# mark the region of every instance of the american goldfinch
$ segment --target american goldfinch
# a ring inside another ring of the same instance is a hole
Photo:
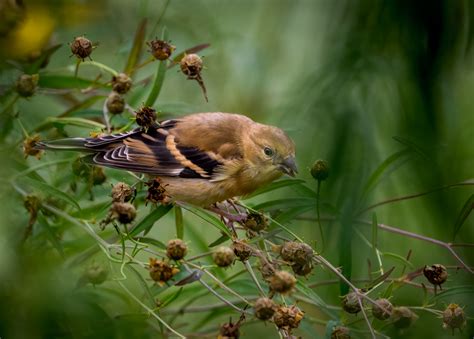
[[[292,140],[279,128],[258,123],[243,115],[217,112],[215,113],[196,113],[177,119],[162,121],[147,129],[138,128],[129,132],[93,138],[73,138],[41,142],[36,145],[40,149],[63,150],[72,150],[90,153],[85,159],[93,164],[157,176],[171,201],[184,202],[204,207],[235,197],[246,195],[286,174],[294,177],[297,172],[295,157],[295,146]]]

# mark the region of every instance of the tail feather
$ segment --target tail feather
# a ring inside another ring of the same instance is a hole
[[[89,148],[85,147],[86,142],[86,138],[67,138],[65,139],[61,139],[46,141],[41,141],[36,143],[34,148],[40,150],[67,150],[76,151],[95,152]]]

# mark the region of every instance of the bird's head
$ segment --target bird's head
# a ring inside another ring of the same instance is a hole
[[[295,160],[295,146],[293,141],[279,128],[271,126],[259,124],[255,124],[247,134],[250,142],[244,144],[244,148],[245,156],[258,171],[258,175],[262,176],[262,180],[273,180],[284,174],[295,176],[297,172],[297,168]]]

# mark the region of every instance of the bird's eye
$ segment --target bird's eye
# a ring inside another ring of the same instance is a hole
[[[265,147],[264,150],[264,154],[269,157],[272,157],[274,155],[274,151],[269,147]]]

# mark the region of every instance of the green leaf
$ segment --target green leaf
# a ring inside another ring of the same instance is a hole
[[[42,124],[35,128],[35,131],[38,132],[46,129],[52,126],[65,126],[69,125],[74,126],[87,128],[102,129],[106,126],[101,123],[94,121],[81,118],[73,117],[48,117]]]
[[[142,232],[146,235],[148,233],[156,221],[157,221],[165,215],[172,209],[173,205],[160,205],[156,208],[149,214],[145,217],[131,230],[130,235],[132,237],[136,236]]]
[[[33,179],[28,177],[23,177],[22,182],[36,189],[41,193],[45,193],[51,196],[61,200],[80,210],[79,204],[71,197],[69,195],[58,189],[49,185],[49,184],[39,181]]]
[[[467,200],[462,209],[458,217],[454,226],[453,237],[454,240],[456,236],[460,230],[462,226],[467,219],[471,212],[474,208],[474,194],[472,194]]]
[[[190,207],[186,207],[187,210],[209,223],[215,227],[223,233],[230,237],[232,237],[232,236],[229,229],[220,220],[210,213],[203,209],[189,206]]]
[[[138,25],[135,34],[132,47],[130,51],[124,71],[127,74],[131,76],[133,73],[136,66],[139,61],[141,52],[145,41],[146,28],[147,24],[147,19],[143,18]]]
[[[84,89],[92,86],[97,87],[107,87],[101,84],[94,80],[90,80],[73,76],[74,75],[66,75],[44,74],[40,74],[38,85],[43,88],[64,89]]]
[[[375,253],[375,257],[377,254],[377,248],[378,230],[378,225],[376,213],[373,213],[372,218],[372,248]]]
[[[211,248],[221,244],[228,240],[229,240],[229,236],[226,234],[223,235],[214,241],[210,244],[207,246]]]
[[[386,257],[384,256],[390,257],[401,262],[405,265],[411,267],[409,268],[414,268],[414,265],[405,258],[404,257],[399,255],[395,253],[387,252],[380,252],[384,257]]]
[[[174,208],[175,212],[175,216],[176,232],[177,238],[182,239],[183,239],[184,235],[184,230],[183,215],[181,207],[176,205]]]
[[[430,158],[427,153],[413,142],[403,137],[398,136],[394,136],[393,139],[402,144],[406,146],[427,160],[430,160]]]
[[[444,290],[441,292],[431,297],[429,304],[431,304],[440,299],[447,297],[451,297],[456,295],[467,294],[474,294],[474,286],[472,285],[464,285],[462,286],[458,286],[449,288],[448,290]]]
[[[308,287],[305,283],[301,281],[297,281],[297,283],[296,287],[298,291],[314,302],[314,304],[318,306],[322,312],[326,313],[327,315],[333,319],[337,319],[336,315],[333,311],[328,308],[328,306],[320,296],[312,289]]]
[[[300,179],[285,179],[287,180],[282,180],[274,182],[266,186],[256,190],[256,191],[249,195],[244,198],[248,199],[257,196],[261,194],[269,192],[278,189],[289,186],[298,185],[305,183],[305,181]]]
[[[289,222],[293,220],[298,216],[306,212],[310,211],[314,209],[314,206],[310,205],[308,206],[300,206],[292,208],[275,216],[274,219],[278,221],[280,223],[285,223]]]
[[[314,207],[316,204],[316,200],[312,198],[293,198],[291,199],[280,199],[264,202],[252,207],[253,209],[258,210],[265,210],[286,209],[296,207],[306,207],[310,206]]]
[[[150,305],[152,305],[152,307],[155,307],[155,299],[149,287],[147,282],[146,282],[141,274],[133,267],[131,263],[130,263],[126,265],[126,268],[134,274],[148,297],[150,301]]]
[[[161,249],[166,250],[167,246],[162,242],[156,239],[147,237],[136,237],[135,240],[137,240],[139,242],[149,244]]]
[[[25,73],[30,74],[34,74],[38,72],[47,59],[59,49],[62,45],[63,44],[57,44],[50,47],[43,51],[41,55],[32,63],[27,65],[25,68]]]
[[[179,297],[181,293],[183,290],[183,288],[182,287],[177,290],[177,291],[166,297],[161,299],[160,308],[163,308],[170,304]]]

